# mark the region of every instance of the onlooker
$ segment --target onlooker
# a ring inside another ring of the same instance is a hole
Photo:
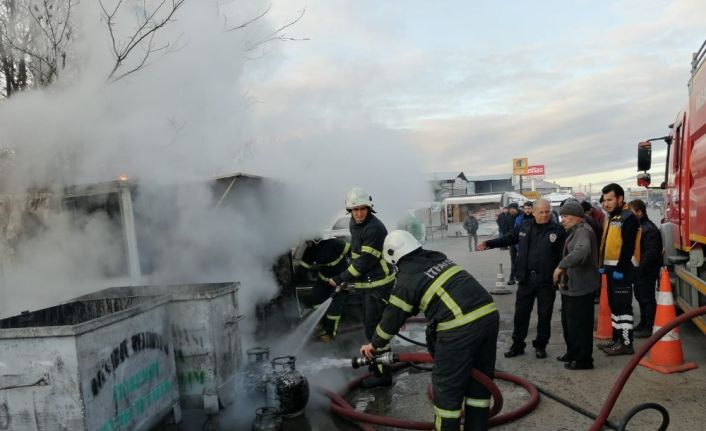
[[[472,211],[468,211],[468,215],[464,221],[463,226],[466,231],[468,235],[468,244],[470,253],[474,250],[478,243],[478,237],[477,233],[479,226],[478,220],[477,220]]]
[[[534,202],[533,211],[534,219],[526,221],[506,235],[478,244],[477,250],[482,251],[488,248],[494,248],[519,244],[516,272],[519,284],[516,296],[512,347],[503,355],[509,358],[524,354],[525,341],[528,331],[530,317],[536,298],[538,319],[537,334],[533,344],[537,358],[546,358],[546,346],[550,338],[550,326],[555,296],[552,279],[554,270],[561,259],[565,235],[564,228],[551,220],[551,205],[547,199],[540,199]]]
[[[640,256],[640,226],[637,219],[624,203],[624,189],[616,183],[607,184],[602,190],[603,196],[603,207],[607,210],[609,215],[604,225],[604,232],[601,245],[599,270],[607,275],[608,289],[608,297],[611,313],[613,332],[612,341],[598,345],[608,356],[634,354],[633,339],[633,330],[632,289]]]
[[[582,201],[581,204],[586,220],[586,221],[593,230],[596,236],[598,243],[600,243],[602,236],[603,230],[604,216],[603,211],[595,208],[587,201]]]
[[[516,267],[517,251],[517,247],[513,246],[509,246],[509,250],[511,265],[510,272],[510,276],[507,285],[514,285],[517,279],[515,271]],[[509,228],[506,232],[507,233],[511,231],[515,228],[517,218],[519,218],[519,205],[516,203],[512,203],[508,205],[508,210],[509,220],[511,224]]]
[[[532,214],[533,205],[532,201],[525,201],[522,208],[523,210],[520,214],[515,217],[514,225],[513,228],[521,225],[523,221],[533,219],[534,217]],[[516,283],[517,277],[515,273],[516,266],[517,252],[520,246],[516,244],[510,248],[511,250],[511,269],[510,280],[508,281],[508,285],[512,285]],[[512,250],[514,247],[514,253]]]
[[[598,257],[598,243],[592,228],[586,223],[582,206],[576,201],[567,201],[560,209],[561,223],[567,231],[567,236],[563,250],[563,257],[553,274],[553,281],[558,285],[562,300],[561,319],[565,342],[567,349],[565,353],[556,358],[565,363],[565,368],[574,370],[594,368],[592,354],[593,346],[592,335],[594,316],[594,293],[600,286],[600,276],[597,271]]]
[[[640,222],[641,229],[640,252],[640,258],[634,285],[634,294],[640,308],[640,323],[634,327],[634,338],[648,338],[652,333],[656,308],[655,288],[662,262],[662,256],[663,244],[660,230],[648,217],[645,204],[642,200],[637,199],[630,202],[629,207]]]

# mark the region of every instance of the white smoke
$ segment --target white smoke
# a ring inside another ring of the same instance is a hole
[[[319,123],[296,106],[268,104],[268,71],[281,66],[277,59],[285,45],[257,44],[281,24],[270,22],[268,16],[236,31],[225,31],[267,10],[267,1],[231,2],[188,1],[159,35],[158,44],[170,43],[170,51],[151,57],[146,67],[112,84],[107,79],[114,61],[110,54],[110,39],[96,2],[81,2],[76,12],[79,39],[71,52],[74,61],[62,79],[52,87],[28,91],[0,104],[0,128],[3,132],[2,146],[13,150],[12,166],[2,165],[5,196],[21,196],[28,188],[52,186],[57,198],[63,186],[111,181],[125,174],[138,186],[135,197],[138,236],[153,249],[141,264],[150,267],[147,283],[241,281],[240,300],[242,312],[250,312],[255,303],[271,297],[278,291],[270,270],[271,262],[301,240],[327,227],[343,210],[344,193],[357,184],[370,190],[381,218],[389,225],[404,214],[413,201],[426,199],[424,186],[418,182],[418,162],[404,150],[405,135],[365,122],[364,108],[349,111],[356,121],[340,125]],[[125,274],[126,261],[119,220],[96,213],[78,222],[67,215],[45,218],[40,229],[13,245],[13,257],[2,262],[0,317],[56,304],[116,281],[115,274]],[[203,180],[237,172],[261,175],[272,179],[261,193],[232,195],[237,205],[213,208],[219,198]],[[135,27],[130,13],[123,13],[115,23],[116,34],[125,34]],[[125,71],[139,61],[139,56],[126,63]],[[254,86],[254,75],[264,78]],[[63,205],[54,201],[52,209]]]

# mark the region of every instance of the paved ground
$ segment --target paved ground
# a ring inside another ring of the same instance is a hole
[[[568,371],[554,358],[564,352],[559,310],[560,300],[556,301],[552,324],[552,338],[547,349],[548,359],[536,359],[531,348],[523,356],[507,359],[502,354],[510,345],[514,295],[495,296],[501,315],[501,328],[498,344],[497,368],[528,380],[595,413],[599,411],[617,376],[629,358],[624,356],[609,358],[597,349],[594,353],[596,369],[587,371]],[[705,429],[706,411],[702,406],[706,384],[706,338],[692,324],[682,327],[682,340],[686,359],[697,362],[701,368],[682,374],[664,375],[639,367],[633,372],[609,419],[616,423],[635,404],[649,401],[661,403],[671,414],[670,430],[688,430]],[[353,392],[348,400],[359,409],[373,413],[427,421],[432,420],[431,405],[424,394],[431,377],[429,373],[406,370],[397,374],[395,387]],[[346,381],[362,373],[351,369],[343,359],[353,357],[364,338],[359,330],[340,335],[332,344],[310,343],[299,356],[298,367],[307,375],[312,386],[321,386],[336,390]],[[445,238],[428,242],[425,247],[442,251],[468,270],[489,290],[495,286],[499,264],[502,263],[506,277],[509,270],[509,255],[507,251],[496,250],[468,253],[466,238]],[[537,409],[523,418],[496,428],[506,430],[580,430],[589,428],[591,420],[544,396]],[[284,430],[352,430],[358,428],[329,415],[327,400],[313,389],[305,417],[285,424]],[[248,430],[255,406],[247,397],[239,395],[239,401],[221,417],[221,430]],[[509,411],[523,403],[527,397],[524,390],[514,385],[500,382],[505,401],[503,412]],[[653,412],[644,412],[633,420],[630,429],[648,430],[657,429],[658,415]],[[422,326],[409,325],[405,333],[423,341]],[[422,349],[399,342],[393,349],[400,351],[417,351]],[[200,423],[187,416],[184,429],[201,429]],[[536,319],[533,315],[529,340],[533,337]]]

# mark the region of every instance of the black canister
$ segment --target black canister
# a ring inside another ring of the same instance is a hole
[[[284,356],[272,359],[272,371],[268,379],[268,399],[271,405],[279,408],[281,414],[285,417],[293,417],[302,413],[308,401],[309,395],[309,385],[305,376],[295,368],[296,358],[293,356]]]

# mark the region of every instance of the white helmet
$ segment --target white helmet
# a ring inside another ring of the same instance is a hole
[[[372,211],[373,207],[372,197],[367,191],[360,187],[354,187],[348,192],[346,196],[345,203],[346,210],[350,211],[353,207],[368,206]]]
[[[392,264],[396,264],[401,258],[413,251],[421,247],[421,245],[412,234],[405,230],[394,230],[386,236],[383,246],[383,256],[386,261]]]

